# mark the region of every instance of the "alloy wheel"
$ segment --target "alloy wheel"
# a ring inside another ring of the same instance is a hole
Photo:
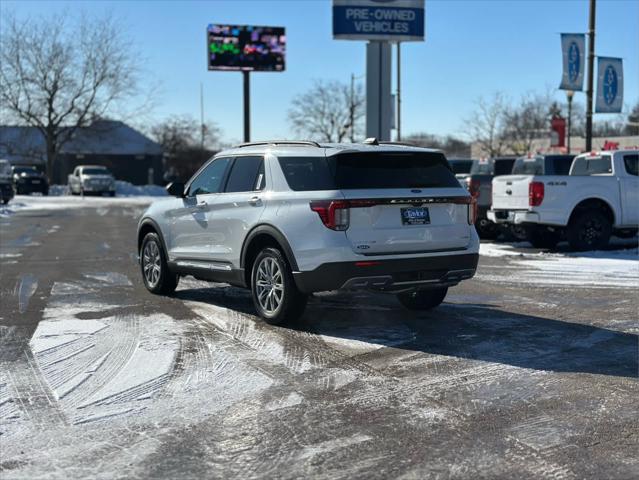
[[[149,287],[154,288],[159,282],[161,271],[161,260],[159,248],[155,241],[152,240],[147,242],[144,248],[142,262],[144,275]]]
[[[282,303],[284,296],[284,292],[283,275],[280,267],[275,259],[271,257],[267,257],[262,259],[258,267],[255,279],[255,285],[257,297],[259,303],[264,312],[270,315],[274,314]]]

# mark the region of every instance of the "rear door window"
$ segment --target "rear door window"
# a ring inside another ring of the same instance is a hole
[[[601,174],[607,174],[612,173],[612,166],[611,157],[608,155],[604,155],[600,156],[596,156],[580,157],[574,160],[570,173],[570,175],[577,176],[583,176]]]
[[[338,189],[382,189],[405,188],[434,188],[459,187],[459,183],[442,153],[434,152],[414,152],[400,153],[390,152],[362,153],[339,154],[329,158],[331,169],[335,174],[335,183]]]
[[[262,178],[259,183],[263,183],[263,158],[258,156],[252,156],[250,157],[237,157],[234,162],[227,181],[225,192],[248,192],[258,190],[257,181],[261,170],[262,174]]]
[[[631,175],[635,176],[639,176],[639,154],[624,155],[624,164],[626,172]]]

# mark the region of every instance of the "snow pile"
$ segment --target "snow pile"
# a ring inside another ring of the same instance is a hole
[[[134,185],[128,182],[116,180],[116,196],[168,196],[165,187],[158,185]],[[71,195],[68,185],[51,185],[49,191],[49,196],[62,196]]]
[[[9,204],[0,207],[0,218],[4,217],[8,217],[20,211],[41,211],[62,210],[82,208],[94,208],[99,210],[98,214],[105,214],[109,212],[107,207],[128,206],[139,206],[144,207],[159,199],[159,197],[155,196],[94,197],[90,196],[85,197],[77,196],[28,196],[18,195]]]

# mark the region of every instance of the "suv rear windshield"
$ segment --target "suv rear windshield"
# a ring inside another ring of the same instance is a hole
[[[474,161],[470,173],[472,175],[495,175],[493,176],[507,175],[511,174],[515,158],[494,158],[489,159]]]
[[[395,152],[357,153],[338,154],[327,159],[319,157],[304,158],[286,157],[278,159],[290,188],[294,190],[371,189],[456,187],[460,186],[443,154],[435,152]]]

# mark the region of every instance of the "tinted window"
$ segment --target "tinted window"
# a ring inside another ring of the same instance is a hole
[[[518,158],[515,162],[512,170],[512,174],[523,175],[544,175],[544,161],[543,157],[536,156],[531,158],[525,157]]]
[[[495,159],[494,175],[497,176],[504,175],[508,175],[512,173],[512,170],[515,159]]]
[[[596,156],[580,157],[574,160],[570,174],[574,176],[591,175],[612,173],[611,157],[607,155],[599,157]]]
[[[263,163],[262,157],[237,157],[234,162],[225,189],[226,192],[248,192],[256,190],[256,184],[260,169]]]
[[[230,162],[230,158],[218,158],[206,166],[191,183],[189,187],[189,196],[213,193],[219,193],[225,173]]]
[[[626,171],[629,175],[639,176],[639,154],[633,154],[629,155],[624,155],[624,163]]]
[[[485,160],[474,161],[470,171],[471,175],[493,175],[494,163],[492,159],[483,159]]]
[[[329,158],[329,163],[335,173],[335,183],[339,189],[375,189],[400,188],[459,187],[459,184],[442,153],[395,153],[381,152],[379,153],[352,153],[337,155]]]
[[[108,175],[111,173],[105,168],[85,168],[81,170],[84,175]]]
[[[333,177],[330,172],[326,158],[322,157],[282,157],[278,160],[290,188],[295,191],[332,190],[336,188]]]
[[[473,162],[472,160],[449,160],[449,164],[450,164],[455,174],[466,174],[470,172]]]
[[[36,173],[38,172],[36,168],[34,167],[14,167],[13,170],[13,172],[18,174],[25,173]]]
[[[548,167],[546,174],[551,175],[568,175],[574,156],[570,155],[559,155],[557,156],[550,156],[546,159]]]

